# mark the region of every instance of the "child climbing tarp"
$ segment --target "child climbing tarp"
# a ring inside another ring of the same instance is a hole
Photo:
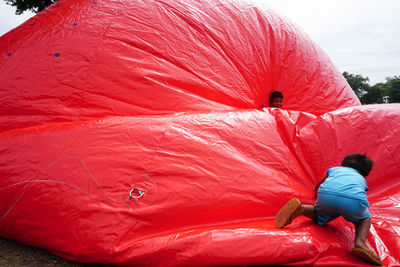
[[[106,0],[98,1],[67,0],[58,2],[0,38],[0,236],[42,248],[71,260],[132,266],[219,266],[271,264],[312,265],[360,265],[365,264],[351,254],[354,232],[353,226],[340,218],[323,228],[299,217],[283,229],[275,228],[274,217],[283,203],[296,195],[305,204],[314,204],[313,186],[328,168],[338,165],[345,155],[354,151],[365,152],[375,161],[375,166],[368,178],[371,217],[371,232],[367,241],[386,265],[400,264],[399,223],[398,203],[400,198],[399,173],[400,105],[362,106],[343,77],[317,45],[291,23],[268,10],[263,11],[251,5],[221,0],[193,1],[166,0],[122,1]],[[281,91],[285,97],[283,109],[267,107],[271,91]]]

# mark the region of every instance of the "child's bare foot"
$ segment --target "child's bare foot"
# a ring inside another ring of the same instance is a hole
[[[362,247],[356,246],[356,247],[352,249],[353,254],[359,258],[371,263],[382,266],[383,264],[379,256],[377,256],[373,250],[371,250],[366,244]]]
[[[372,251],[372,250],[365,242],[361,242],[355,241],[355,243],[354,247],[357,248],[361,248],[367,251]]]
[[[275,223],[277,228],[282,228],[287,225],[291,223],[293,219],[302,214],[302,209],[300,201],[296,198],[292,198],[289,202],[287,202],[285,206],[280,209],[275,218]]]
[[[367,244],[365,241],[355,240],[355,245],[354,243],[355,248],[360,248],[365,250],[366,251],[370,252],[375,256],[378,258],[379,258],[375,253]]]

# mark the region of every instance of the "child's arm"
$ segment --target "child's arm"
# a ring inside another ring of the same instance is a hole
[[[320,180],[313,188],[315,192],[317,192],[320,185],[325,181],[328,176],[328,175],[326,172],[324,175]]]

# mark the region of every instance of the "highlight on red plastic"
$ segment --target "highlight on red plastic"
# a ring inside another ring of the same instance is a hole
[[[67,0],[58,2],[0,38],[0,236],[49,250],[53,253],[74,261],[132,266],[229,266],[277,264],[286,265],[367,265],[352,255],[354,226],[340,218],[322,228],[303,217],[281,230],[274,226],[274,216],[281,206],[294,196],[306,204],[314,204],[313,186],[329,167],[337,166],[346,154],[353,152],[367,153],[376,163],[367,180],[372,223],[368,242],[388,267],[400,264],[398,203],[400,198],[398,179],[400,172],[400,117],[398,104],[362,106],[348,84],[323,51],[292,23],[274,13],[249,4],[222,0],[194,1],[190,0],[98,1]],[[269,95],[274,90],[284,94],[282,109],[268,107]]]

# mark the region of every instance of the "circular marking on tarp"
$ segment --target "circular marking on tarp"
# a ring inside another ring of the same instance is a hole
[[[55,57],[59,57],[60,55],[60,53],[55,53],[54,55]]]
[[[135,196],[141,196],[137,197],[131,199],[127,204],[132,208],[144,206],[149,206],[155,201],[157,193],[157,184],[148,174],[144,173],[135,174],[125,178],[121,184],[121,195],[124,199],[126,195],[126,188],[132,188],[136,189],[135,194]]]

